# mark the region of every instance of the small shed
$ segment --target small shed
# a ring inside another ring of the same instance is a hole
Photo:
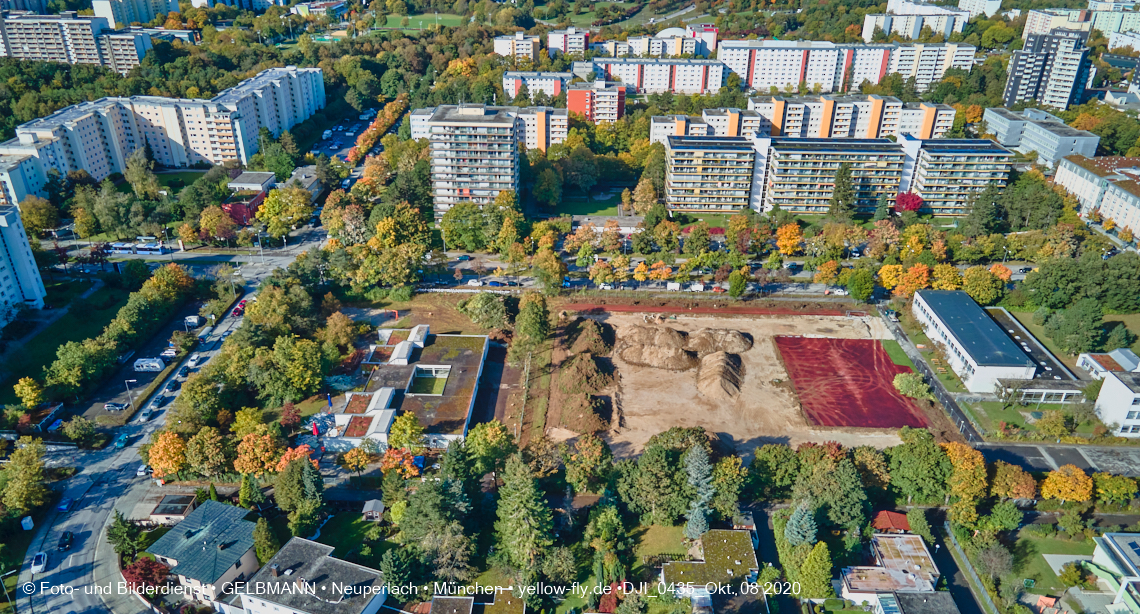
[[[276,175],[272,172],[252,172],[248,171],[241,174],[227,183],[227,187],[235,191],[249,190],[260,192],[267,192],[275,186],[276,182]]]
[[[905,514],[884,510],[877,513],[874,518],[872,525],[874,530],[885,533],[904,533],[910,531],[909,522]]]
[[[362,512],[364,520],[378,522],[382,520],[383,514],[385,507],[382,501],[378,499],[374,499],[365,502]]]

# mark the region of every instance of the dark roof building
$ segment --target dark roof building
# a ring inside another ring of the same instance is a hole
[[[898,606],[899,614],[959,614],[959,610],[950,592],[944,591],[936,591],[928,593],[910,593],[902,592],[894,593],[893,597]],[[881,597],[880,604],[884,603]]]
[[[147,551],[155,556],[158,561],[171,567],[171,573],[177,576],[181,584],[190,588],[195,597],[205,600],[213,600],[223,593],[233,581],[252,575],[257,569],[257,561],[253,546],[253,534],[255,523],[245,519],[249,511],[235,506],[207,500],[192,512],[181,522],[155,542]]]
[[[377,611],[386,599],[387,591],[380,571],[332,557],[333,547],[308,540],[294,537],[247,583],[247,588],[240,596],[242,607],[248,612],[266,612],[278,614],[358,614]]]

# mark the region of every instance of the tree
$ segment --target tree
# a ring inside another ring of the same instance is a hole
[[[1002,194],[996,184],[990,183],[971,200],[967,213],[959,225],[959,231],[964,235],[971,238],[990,235],[997,231],[1000,226],[1000,217],[998,201]]]
[[[738,298],[743,295],[746,289],[747,283],[746,279],[740,271],[733,271],[729,276],[729,287],[728,294],[734,298]]]
[[[1062,350],[1073,355],[1094,350],[1099,346],[1102,334],[1103,310],[1099,301],[1093,298],[1080,299],[1070,307],[1054,314],[1046,321],[1045,328],[1046,332]]]
[[[658,194],[653,181],[648,175],[643,175],[635,188],[633,195],[633,206],[634,214],[639,215],[644,215],[658,200]]]
[[[1130,348],[1136,340],[1136,336],[1129,330],[1125,324],[1119,322],[1110,332],[1105,342],[1104,347],[1105,351],[1110,351],[1121,348]]]
[[[898,284],[894,288],[894,294],[899,297],[910,298],[919,290],[926,288],[929,284],[931,271],[930,267],[922,263],[916,263],[904,272],[899,280]]]
[[[785,527],[784,538],[790,546],[795,547],[804,544],[814,544],[816,540],[817,528],[813,510],[805,503],[801,503],[792,513]]]
[[[158,200],[160,186],[156,176],[152,171],[154,164],[146,155],[144,148],[138,148],[128,158],[124,175],[137,198],[143,200]]]
[[[995,461],[993,468],[993,477],[991,485],[991,493],[995,496],[1004,499],[1031,499],[1035,498],[1037,486],[1035,481],[1031,475],[1018,466],[1009,464],[1002,461]]]
[[[392,423],[389,434],[388,443],[390,447],[405,449],[413,452],[422,449],[425,430],[414,413],[408,412],[400,415]]]
[[[876,206],[873,217],[874,222],[888,219],[890,215],[890,206],[887,193],[881,194]]]
[[[357,447],[343,454],[343,466],[350,471],[356,472],[359,476],[367,468],[368,462],[368,455],[363,448]]]
[[[1070,435],[1072,430],[1070,418],[1060,411],[1053,410],[1043,412],[1042,418],[1038,419],[1034,425],[1039,432],[1049,438],[1057,439]]]
[[[550,536],[553,528],[551,512],[537,486],[529,467],[517,453],[508,457],[502,477],[503,485],[501,489],[495,525],[496,542],[507,563],[517,570],[534,570],[538,562],[553,542]]]
[[[63,424],[63,434],[67,437],[81,446],[89,444],[95,436],[96,430],[94,422],[81,416],[76,416]]]
[[[1019,528],[1023,519],[1023,514],[1013,501],[1001,501],[993,506],[989,514],[980,519],[978,525],[978,529],[996,532],[999,531],[1012,531]]]
[[[914,429],[904,427],[898,432],[903,443],[890,449],[891,465],[891,485],[906,497],[909,505],[915,497],[925,502],[943,494],[947,478],[952,470],[952,466],[943,449],[936,444],[931,433],[924,429]]]
[[[686,253],[696,255],[709,250],[710,244],[710,230],[706,221],[702,220],[689,229],[689,235],[685,242],[685,249]]]
[[[626,461],[618,465],[620,472],[618,483],[618,493],[632,511],[639,514],[643,524],[657,524],[671,527],[678,516],[682,514],[689,502],[686,492],[685,482],[674,456],[675,452],[661,445],[647,445],[642,455],[635,461]]]
[[[501,422],[493,421],[478,424],[470,430],[466,442],[466,447],[473,461],[473,468],[477,476],[482,476],[492,471],[496,471],[501,469],[509,456],[517,451],[517,447],[510,433]]]
[[[44,392],[38,381],[30,377],[23,377],[13,386],[15,394],[20,399],[22,404],[26,409],[31,410],[35,408],[43,402]]]
[[[911,532],[922,537],[929,544],[934,544],[934,539],[933,532],[927,518],[925,508],[913,507],[906,514],[909,527]]]
[[[321,503],[320,499],[304,499],[298,505],[298,507],[291,512],[288,517],[288,526],[292,536],[301,537],[311,536],[315,531],[320,521],[320,512]]]
[[[256,214],[256,218],[267,225],[266,230],[270,237],[283,237],[294,227],[302,224],[310,218],[312,214],[311,194],[308,190],[298,187],[287,187],[271,190],[263,201]]]
[[[712,475],[714,494],[711,504],[713,509],[722,519],[731,520],[739,511],[739,501],[741,493],[744,489],[748,475],[747,469],[743,465],[743,461],[739,456],[731,455],[723,458],[714,465]]]
[[[900,213],[907,212],[916,212],[923,206],[923,199],[916,194],[908,192],[898,194],[896,198],[895,205],[895,210]]]
[[[803,597],[810,599],[820,599],[832,597],[834,593],[831,583],[833,565],[828,546],[824,540],[816,543],[806,558],[800,570],[800,579]]]
[[[766,444],[757,449],[749,467],[749,477],[754,495],[772,499],[786,498],[789,494],[798,474],[800,467],[799,459],[795,452],[789,446],[782,444]]]
[[[953,469],[947,481],[948,495],[959,498],[950,508],[951,519],[961,524],[972,524],[977,518],[976,505],[986,496],[987,480],[985,461],[981,453],[972,447],[958,442],[951,442],[942,446],[951,462]]]
[[[685,536],[692,540],[696,540],[708,530],[707,518],[709,509],[708,505],[714,494],[712,483],[712,468],[708,455],[703,446],[694,444],[688,451],[683,459],[688,484],[694,494],[689,506],[688,521],[685,526]]]
[[[934,266],[933,271],[933,279],[931,287],[937,290],[957,290],[961,288],[963,284],[963,276],[957,267],[951,264],[939,264]]]
[[[579,493],[590,491],[604,483],[612,467],[612,453],[606,442],[592,433],[588,433],[581,436],[575,441],[572,452],[563,455],[566,467],[566,480]]]
[[[240,441],[247,435],[253,433],[263,433],[265,430],[263,410],[252,407],[248,407],[237,411],[235,415],[233,423],[230,427],[230,431],[234,438]]]
[[[239,505],[244,508],[253,509],[265,501],[264,494],[256,482],[251,475],[247,473],[242,475],[242,480],[239,492]]]
[[[307,458],[293,460],[277,477],[275,488],[275,497],[279,508],[286,511],[294,511],[300,508],[303,502],[311,500],[321,501],[323,496],[323,481],[317,470]]]
[[[244,474],[250,474],[258,478],[267,473],[273,471],[280,454],[277,443],[273,436],[266,433],[251,432],[242,437],[237,447],[237,456],[234,462],[234,470]]]
[[[834,185],[829,203],[828,217],[834,222],[849,222],[855,212],[856,200],[856,195],[853,183],[851,165],[847,163],[841,163],[834,178]]]
[[[1057,470],[1050,472],[1042,482],[1040,488],[1042,497],[1048,499],[1059,499],[1064,503],[1069,501],[1082,502],[1088,501],[1092,498],[1093,490],[1093,479],[1077,466],[1070,464],[1060,466]]]
[[[122,568],[122,574],[130,591],[141,594],[153,594],[158,587],[166,584],[170,569],[165,565],[150,558],[141,558]]]
[[[46,199],[35,196],[28,196],[19,205],[20,218],[28,237],[33,238],[39,237],[47,230],[56,228],[59,224],[59,208]]]
[[[143,543],[142,530],[132,522],[128,521],[119,510],[114,510],[112,522],[107,530],[107,542],[112,545],[115,552],[127,558],[133,558]]]
[[[555,209],[560,205],[562,196],[562,186],[563,182],[556,169],[552,168],[547,168],[542,171],[537,178],[533,194],[537,202],[541,204],[547,209]]]
[[[261,565],[265,565],[280,549],[280,544],[276,536],[270,527],[266,519],[263,517],[257,520],[253,534],[254,546],[257,558]]]
[[[156,478],[160,478],[177,473],[186,465],[186,443],[177,433],[166,431],[159,434],[149,451],[149,463]]]
[[[227,463],[223,438],[217,428],[208,426],[203,428],[187,441],[185,453],[186,462],[194,472],[206,477],[214,477],[222,472]]]
[[[990,270],[982,266],[975,266],[967,269],[962,276],[962,288],[969,296],[982,305],[990,305],[998,301],[1004,293],[1005,287],[1005,282]]]
[[[982,573],[989,576],[991,581],[1002,576],[1009,574],[1013,571],[1013,561],[1011,553],[1002,545],[998,544],[994,544],[977,552],[978,563]]]
[[[920,374],[911,372],[912,373],[897,373],[893,379],[893,384],[896,390],[901,394],[908,397],[918,399],[933,399],[929,386],[925,382]]]
[[[777,248],[782,255],[789,256],[795,255],[801,251],[803,240],[803,232],[797,223],[790,223],[779,227],[777,230]]]
[[[43,458],[46,448],[41,440],[25,436],[17,440],[15,449],[9,454],[8,463],[5,467],[4,474],[8,480],[3,490],[3,506],[16,516],[26,515],[45,503],[48,491],[44,484],[44,466]]]
[[[281,425],[289,431],[291,431],[301,424],[301,416],[294,404],[290,401],[285,403],[282,409],[280,421]]]
[[[1108,473],[1100,472],[1093,475],[1097,501],[1104,503],[1113,503],[1124,505],[1131,501],[1136,495],[1138,488],[1135,479],[1125,476],[1115,476]]]

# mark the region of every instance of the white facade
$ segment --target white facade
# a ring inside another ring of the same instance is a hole
[[[158,17],[173,12],[179,12],[177,0],[93,0],[93,9],[96,16],[106,19],[112,28],[123,28],[136,23],[144,24],[153,21]]]
[[[74,12],[65,12],[59,15],[38,15],[14,12],[0,15],[0,57],[77,64],[88,64],[104,66],[124,74],[137,65],[152,46],[150,37],[142,33],[113,31],[108,20],[102,17],[80,17]]]
[[[904,37],[915,39],[919,37],[923,27],[929,27],[936,34],[941,34],[948,39],[952,32],[961,32],[970,18],[969,11],[944,7],[907,0],[889,0],[886,14],[870,14],[865,16],[862,37],[866,42],[871,43],[876,27],[887,33],[896,33]]]
[[[0,255],[0,327],[12,320],[18,308],[41,309],[44,305],[45,289],[17,208],[12,206],[0,206]]]
[[[596,73],[596,78],[611,81],[619,81],[634,88],[638,93],[653,93],[672,92],[676,94],[716,94],[723,85],[727,69],[724,63],[716,60],[694,59],[595,58],[590,62],[575,63],[575,72],[582,70]]]
[[[1001,10],[1002,0],[959,0],[958,7],[969,12],[971,18],[984,14],[987,17],[991,17]]]
[[[1031,34],[1047,34],[1054,29],[1059,28],[1082,31],[1089,31],[1092,26],[1092,21],[1079,21],[1081,11],[1053,10],[1047,9],[1043,10],[1029,10],[1023,32],[1023,38]]]
[[[699,118],[680,115],[652,117],[650,123],[650,142],[666,144],[669,136],[751,137],[764,131],[764,118],[756,111],[731,108],[719,108],[717,109],[706,109]]]
[[[904,103],[897,98],[872,95],[849,95],[851,96],[755,97],[749,99],[749,109],[757,111],[762,118],[761,133],[765,135],[807,138],[877,138],[907,134],[923,139],[941,138],[952,128],[956,111],[947,105],[928,103]]]
[[[553,98],[563,93],[575,76],[570,72],[545,72],[523,71],[506,71],[502,79],[502,86],[505,94],[513,99],[525,87],[532,98],[537,92],[542,92]]]
[[[498,55],[523,59],[527,59],[537,63],[540,46],[540,37],[527,35],[522,31],[518,31],[513,35],[499,36],[494,39],[494,52]]]
[[[1108,372],[1103,377],[1101,390],[1096,400],[1094,408],[1102,422],[1115,430],[1115,435],[1122,437],[1140,437],[1140,375],[1130,372]]]
[[[948,363],[970,392],[994,393],[999,379],[1030,380],[1036,372],[1035,364],[964,291],[921,290],[915,294],[911,311],[932,342],[943,347]]]
[[[1136,51],[1140,51],[1140,33],[1132,32],[1117,32],[1109,35],[1109,49],[1116,49],[1125,47],[1129,47]]]
[[[1080,214],[1086,216],[1095,209],[1105,219],[1111,219],[1119,229],[1129,228],[1136,232],[1140,227],[1140,164],[1140,158],[1106,157],[1091,158],[1075,155],[1060,160],[1054,182],[1078,198],[1080,205]]]
[[[159,165],[167,167],[187,167],[200,162],[217,164],[234,158],[246,163],[258,148],[258,132],[263,126],[276,136],[312,115],[326,104],[322,68],[271,68],[209,100],[152,97],[106,98],[67,107],[51,115],[16,127],[16,138],[0,144],[0,203],[15,204],[30,194],[42,195],[48,172],[53,169],[64,176],[70,171],[84,169],[99,181],[113,173],[124,171],[129,155],[149,142]]]
[[[549,107],[511,107],[484,107],[488,110],[499,111],[515,118],[514,132],[518,145],[531,149],[540,149],[544,151],[550,146],[564,142],[568,134],[568,110]],[[448,108],[448,105],[414,110],[410,115],[410,130],[412,140],[427,139],[431,137],[430,120],[437,110]]]
[[[553,31],[548,33],[547,45],[550,57],[553,57],[558,52],[571,54],[576,53],[584,53],[589,47],[589,32],[570,27],[565,30]]]

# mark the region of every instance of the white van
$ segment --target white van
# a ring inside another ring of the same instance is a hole
[[[667,282],[667,291],[681,291],[681,284],[676,282]]]

